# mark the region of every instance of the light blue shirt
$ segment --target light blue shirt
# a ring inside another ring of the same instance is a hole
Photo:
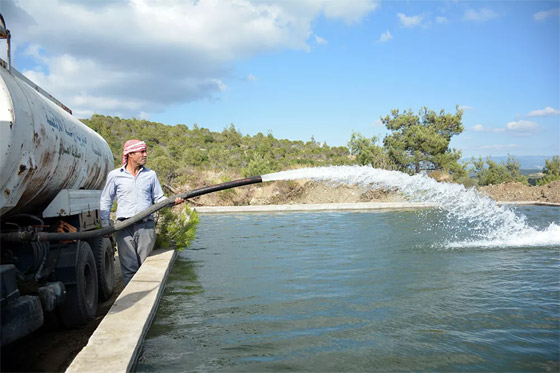
[[[153,203],[157,203],[165,198],[164,194],[155,171],[142,167],[136,177],[129,173],[123,165],[122,167],[114,170],[108,174],[106,184],[101,195],[100,204],[100,216],[103,222],[107,222],[110,218],[110,213],[113,202],[116,196],[118,204],[116,214],[117,219],[122,218],[129,218],[150,207]]]

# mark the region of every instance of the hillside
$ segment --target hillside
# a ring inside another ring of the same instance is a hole
[[[331,147],[325,144],[319,144],[312,139],[306,142],[277,139],[271,134],[265,135],[259,132],[256,136],[243,135],[232,124],[221,132],[216,132],[199,127],[195,123],[192,127],[182,124],[172,126],[138,119],[127,119],[98,115],[94,115],[90,118],[82,121],[106,139],[115,157],[115,167],[120,165],[122,145],[127,139],[136,138],[147,142],[149,154],[148,166],[158,172],[161,181],[171,185],[200,184],[201,172],[210,170],[221,176],[217,182],[227,181],[239,176],[259,175],[296,167],[310,167],[332,165],[354,164],[347,147]],[[211,179],[204,182],[216,181]]]
[[[243,135],[232,124],[219,133],[194,124],[190,127],[184,124],[170,125],[136,119],[127,119],[98,115],[82,121],[105,138],[109,144],[115,158],[115,167],[120,165],[122,144],[128,139],[137,138],[146,141],[149,151],[148,166],[158,173],[161,183],[177,191],[184,191],[245,177],[295,168],[358,164],[356,157],[352,156],[348,147],[331,147],[326,144],[320,144],[312,139],[306,142],[277,139],[271,134]],[[238,188],[200,197],[192,201],[194,204],[211,206],[222,205],[277,204],[294,203],[331,203],[403,200],[395,191],[375,191],[342,186],[335,188],[311,182],[299,181],[295,182],[281,182]],[[556,182],[543,187],[531,187],[518,183],[507,183],[502,185],[481,187],[480,190],[495,199],[503,201],[540,201],[560,203],[557,191],[560,187]],[[543,157],[530,157],[523,160],[533,164],[544,163]],[[477,185],[472,179],[465,185]]]

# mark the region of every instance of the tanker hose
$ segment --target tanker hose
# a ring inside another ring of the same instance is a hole
[[[16,242],[68,240],[84,240],[103,235],[108,235],[137,223],[160,209],[174,205],[176,198],[181,198],[185,200],[209,193],[228,189],[240,186],[248,185],[262,182],[261,176],[253,176],[253,177],[231,181],[197,189],[184,193],[171,196],[155,204],[141,212],[126,220],[119,222],[112,226],[102,228],[88,231],[64,233],[46,232],[19,232],[1,233],[0,236],[1,241],[10,242]]]

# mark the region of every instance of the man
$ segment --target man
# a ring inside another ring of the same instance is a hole
[[[110,213],[113,202],[116,196],[118,203],[116,217],[118,221],[123,221],[150,207],[153,203],[157,203],[165,198],[164,194],[155,172],[145,167],[147,156],[147,145],[141,140],[129,140],[124,145],[123,151],[122,166],[109,173],[100,201],[100,213],[103,227],[111,224]],[[127,285],[154,247],[156,236],[154,218],[150,216],[128,227],[116,232],[116,237],[120,264],[125,286]],[[175,200],[176,205],[185,201],[180,197]]]

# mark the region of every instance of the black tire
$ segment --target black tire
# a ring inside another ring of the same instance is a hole
[[[95,260],[97,271],[99,298],[100,301],[106,301],[113,295],[114,287],[114,251],[110,238],[96,237],[88,241],[92,249]]]
[[[77,283],[66,285],[66,300],[59,308],[58,312],[62,323],[67,327],[77,327],[85,325],[95,317],[97,311],[98,293],[98,285],[95,261],[92,251],[88,243],[84,241],[79,241],[77,248],[77,264],[75,268]]]

